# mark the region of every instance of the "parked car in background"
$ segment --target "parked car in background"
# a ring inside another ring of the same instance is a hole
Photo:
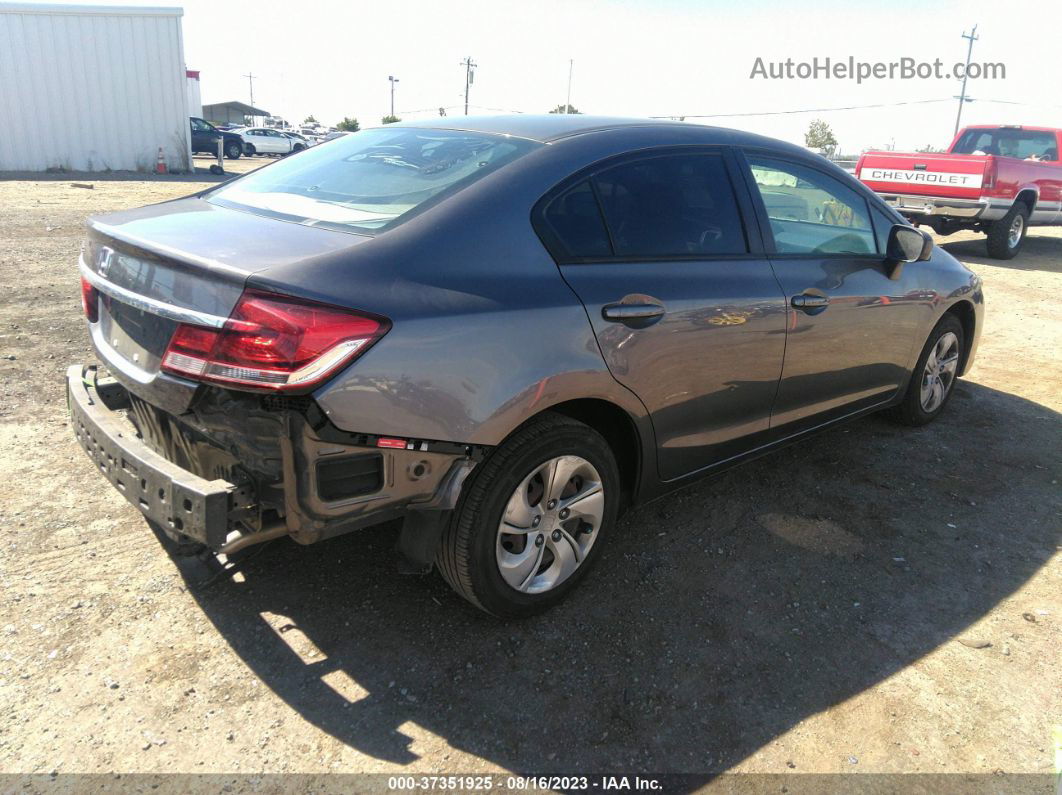
[[[326,142],[345,136],[352,134],[347,131],[336,130],[331,132],[324,136],[322,142]]]
[[[292,131],[285,130],[281,133],[294,140],[303,144],[305,148],[315,145],[318,141],[316,138],[303,135],[303,134]]]
[[[309,147],[307,142],[292,137],[279,130],[260,127],[258,128],[243,128],[237,132],[243,138],[245,154],[249,156],[258,154],[285,155],[294,152],[301,151]]]
[[[220,138],[223,142],[223,151],[226,158],[233,159],[239,159],[244,151],[244,145],[242,137],[236,134],[219,129],[203,119],[190,116],[192,153],[204,153],[217,156],[217,144]]]
[[[922,426],[939,416],[975,353],[984,313],[981,280],[854,178],[804,149],[748,133],[690,124],[551,115],[398,124],[359,132],[187,198],[91,219],[79,269],[90,338],[110,374],[77,364],[66,373],[72,428],[101,473],[162,532],[189,548],[230,552],[284,535],[308,544],[395,518],[403,519],[398,548],[418,570],[435,565],[457,593],[496,616],[528,615],[556,603],[578,583],[608,541],[621,510],[858,416],[887,409],[903,423]],[[635,544],[637,526],[623,532]]]
[[[1030,226],[1062,225],[1062,163],[1059,159],[1062,129],[1008,125],[974,125],[960,131],[946,153],[904,153],[876,151],[864,152],[855,169],[858,177],[913,223],[926,225],[942,236],[961,230],[973,230],[986,233],[988,255],[998,259],[1010,259],[1018,253]]]

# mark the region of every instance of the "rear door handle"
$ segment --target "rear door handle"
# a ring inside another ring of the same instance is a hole
[[[824,310],[829,305],[829,297],[811,294],[797,294],[791,299],[791,303],[794,308],[807,312],[814,313]]]
[[[605,320],[622,323],[635,327],[643,327],[654,323],[666,313],[665,307],[659,304],[649,303],[613,303],[602,306],[602,315]]]

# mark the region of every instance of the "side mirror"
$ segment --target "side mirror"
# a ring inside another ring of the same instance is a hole
[[[893,265],[892,272],[888,275],[893,279],[899,278],[904,263],[930,260],[932,253],[933,241],[930,235],[921,229],[901,224],[895,224],[890,228],[886,249],[886,263]]]

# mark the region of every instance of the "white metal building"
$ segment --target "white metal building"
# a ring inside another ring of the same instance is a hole
[[[131,170],[154,171],[160,146],[170,170],[189,170],[191,165],[189,115],[180,8],[63,5],[0,2],[0,171],[42,171],[52,168],[79,171]]]

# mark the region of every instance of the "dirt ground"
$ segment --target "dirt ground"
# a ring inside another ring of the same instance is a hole
[[[198,177],[100,180],[50,174],[46,181],[0,180],[0,527],[0,772],[300,772],[576,772],[967,773],[1037,773],[1049,791],[1062,715],[1062,353],[1062,230],[1034,230],[1018,260],[988,261],[980,236],[949,237],[943,245],[984,278],[989,311],[977,362],[937,424],[913,431],[870,417],[638,509],[622,520],[592,574],[560,609],[526,622],[502,624],[466,606],[439,578],[398,576],[391,530],[372,530],[305,548],[283,540],[246,552],[239,574],[222,575],[202,561],[170,558],[140,517],[93,469],[71,435],[62,388],[64,368],[91,358],[80,310],[76,260],[86,215],[168,199],[198,190]],[[243,171],[262,160],[229,164]]]

